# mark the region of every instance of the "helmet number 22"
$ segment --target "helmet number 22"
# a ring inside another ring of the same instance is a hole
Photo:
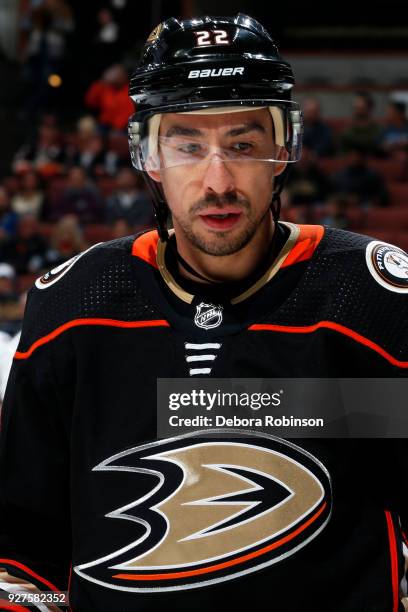
[[[210,31],[199,31],[195,32],[197,40],[197,46],[220,45],[229,45],[230,41],[228,35],[228,33],[224,30],[212,30]]]

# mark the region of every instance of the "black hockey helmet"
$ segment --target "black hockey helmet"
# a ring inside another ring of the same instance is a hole
[[[228,112],[269,106],[274,124],[275,140],[278,146],[285,149],[285,159],[289,162],[298,161],[301,152],[302,119],[299,104],[290,101],[291,90],[294,84],[294,78],[290,65],[282,59],[276,45],[267,31],[254,19],[241,13],[234,17],[203,17],[183,21],[172,18],[160,24],[150,35],[143,50],[141,59],[130,80],[130,96],[136,105],[136,111],[129,121],[129,142],[132,161],[135,168],[143,171],[160,168],[161,158],[159,154],[158,136],[161,113],[211,112]],[[153,195],[161,239],[166,239],[167,233],[165,221],[168,212],[161,190],[145,172],[145,177]],[[278,216],[279,196],[284,180],[285,171],[275,179],[274,199],[278,204],[277,208],[272,205],[275,220]],[[280,161],[270,156],[266,161]]]

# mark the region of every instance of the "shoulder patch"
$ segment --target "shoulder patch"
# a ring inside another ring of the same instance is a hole
[[[35,281],[35,286],[39,289],[45,289],[59,281],[74,265],[79,259],[91,250],[103,243],[101,242],[91,246],[91,247],[82,252],[56,267],[51,270]]]
[[[389,290],[398,293],[408,293],[408,254],[398,247],[390,244],[379,241],[372,241],[367,245],[366,252],[366,260],[368,268],[372,276],[380,285]]]

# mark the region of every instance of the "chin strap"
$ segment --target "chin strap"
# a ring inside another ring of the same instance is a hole
[[[168,248],[170,248],[177,260],[183,267],[185,270],[197,278],[208,283],[216,284],[216,281],[210,279],[202,275],[196,271],[193,267],[189,265],[179,253],[176,244],[176,240],[170,240],[170,238],[167,242]]]

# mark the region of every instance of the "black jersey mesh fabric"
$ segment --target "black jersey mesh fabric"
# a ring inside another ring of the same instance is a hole
[[[35,292],[35,299],[29,300],[30,304],[24,321],[21,350],[43,336],[69,321],[84,318],[106,318],[127,321],[162,319],[163,315],[147,298],[143,292],[130,254],[134,236],[104,243],[93,249],[77,261],[69,272],[53,285],[41,290],[34,288],[30,291]]]
[[[279,308],[269,314],[260,312],[258,322],[292,326],[305,326],[328,320],[343,325],[378,344],[397,358],[406,360],[407,346],[400,338],[405,332],[401,323],[407,316],[407,296],[383,288],[372,278],[365,261],[365,249],[371,238],[341,230],[326,228],[325,235],[301,277],[297,277],[292,290]],[[141,283],[138,271],[139,265],[130,254],[134,236],[105,243],[94,248],[75,263],[72,269],[56,283],[43,290],[36,289],[25,319],[20,350],[24,350],[39,338],[67,322],[79,318],[109,318],[126,321],[165,319],[169,305],[162,310],[150,301]]]
[[[305,326],[328,320],[341,324],[377,343],[396,357],[406,358],[407,348],[401,340],[403,311],[407,314],[407,296],[383,288],[372,278],[365,261],[365,247],[373,238],[337,229],[326,228],[325,235],[296,287],[280,308],[264,321],[273,324],[296,326]]]

